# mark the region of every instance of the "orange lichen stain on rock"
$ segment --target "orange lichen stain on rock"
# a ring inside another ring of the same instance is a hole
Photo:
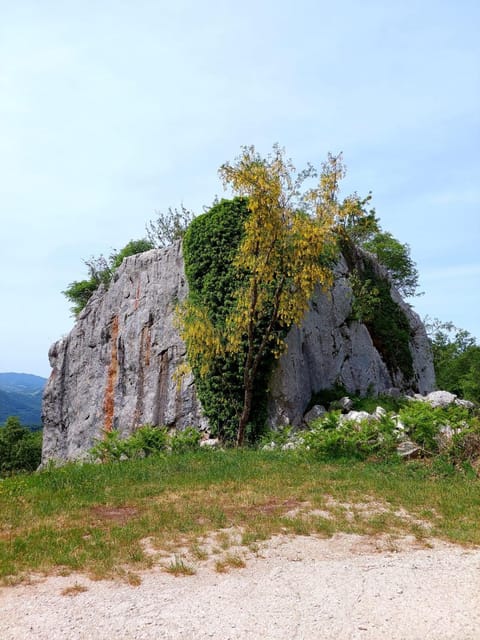
[[[111,355],[109,368],[107,374],[107,381],[104,400],[104,430],[107,432],[111,432],[113,427],[114,409],[114,391],[118,373],[118,348],[117,343],[119,331],[119,323],[118,316],[115,316],[112,321],[111,332],[111,341],[112,345],[111,350]]]
[[[144,354],[144,363],[147,368],[150,364],[151,344],[151,330],[149,326],[145,326],[142,331],[142,338]]]
[[[139,305],[140,294],[141,290],[140,283],[138,283],[136,291],[134,305],[134,309],[135,311],[138,309]]]

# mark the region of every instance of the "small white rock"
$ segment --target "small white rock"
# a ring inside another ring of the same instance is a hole
[[[210,439],[201,440],[200,443],[200,447],[210,448],[214,448],[218,446],[219,446],[219,439],[217,438],[208,438]]]
[[[372,414],[375,419],[379,420],[383,417],[387,415],[387,411],[382,407],[381,406],[377,406],[373,414]]]

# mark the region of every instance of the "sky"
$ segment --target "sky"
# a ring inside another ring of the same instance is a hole
[[[348,171],[342,192],[371,193],[382,227],[408,246],[419,270],[421,297],[409,300],[420,316],[450,321],[480,338],[480,9],[479,0],[337,0],[233,0],[89,0],[0,0],[0,297],[0,370],[49,376],[48,349],[53,342],[70,331],[74,322],[62,291],[73,281],[88,276],[83,260],[122,247],[130,240],[145,236],[145,224],[159,212],[182,204],[198,213],[224,193],[217,171],[221,164],[238,156],[242,145],[254,144],[264,156],[278,142],[299,169],[309,162],[319,168],[329,152],[342,152]]]

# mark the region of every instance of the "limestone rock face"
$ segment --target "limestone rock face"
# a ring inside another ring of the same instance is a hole
[[[185,346],[174,326],[174,311],[178,301],[183,300],[188,290],[184,272],[181,245],[177,243],[165,250],[153,250],[126,258],[118,269],[108,291],[98,290],[82,312],[70,334],[57,342],[50,349],[49,356],[52,372],[44,394],[43,411],[44,433],[42,460],[81,458],[104,430],[117,429],[126,436],[143,424],[169,425],[181,428],[191,425],[206,426],[191,376],[186,376],[178,387],[174,374],[179,364],[185,360]]]
[[[342,258],[337,265],[333,290],[328,294],[317,288],[301,326],[292,328],[287,338],[287,351],[280,359],[271,381],[269,401],[269,420],[271,425],[286,424],[299,425],[302,421],[302,408],[307,407],[313,395],[321,390],[330,388],[337,384],[343,385],[348,392],[363,395],[368,393],[377,394],[393,387],[406,391],[416,391],[424,395],[435,387],[435,379],[432,355],[425,329],[419,317],[392,286],[391,293],[392,299],[400,306],[407,318],[410,326],[410,341],[409,348],[412,355],[414,376],[411,380],[406,380],[400,370],[390,371],[379,353],[365,324],[349,320],[351,309],[351,292],[348,282],[348,266]]]
[[[117,429],[124,437],[143,424],[165,425],[181,429],[190,425],[208,429],[191,377],[184,377],[179,387],[174,374],[185,359],[185,347],[174,324],[175,306],[188,295],[181,246],[178,242],[165,250],[154,250],[126,258],[117,271],[107,291],[98,290],[82,312],[71,332],[52,346],[49,353],[52,372],[45,391],[43,409],[44,435],[42,461],[81,458],[101,435],[103,430]],[[279,361],[271,381],[269,395],[269,419],[272,425],[300,424],[313,394],[339,382],[351,393],[379,392],[393,387],[425,394],[434,388],[433,364],[425,330],[419,318],[392,288],[392,295],[407,316],[410,326],[410,349],[413,359],[414,378],[406,381],[399,371],[390,372],[364,324],[349,320],[351,309],[351,294],[347,278],[348,268],[342,259],[338,264],[335,285],[330,295],[317,290],[301,326],[291,330],[287,338],[288,350]]]

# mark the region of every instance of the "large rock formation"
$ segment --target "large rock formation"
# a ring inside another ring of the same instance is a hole
[[[183,300],[188,290],[185,278],[180,243],[165,250],[153,250],[126,258],[116,272],[108,291],[98,290],[79,316],[70,334],[52,345],[49,356],[52,372],[44,393],[43,410],[44,435],[42,460],[79,458],[92,446],[103,430],[117,429],[126,436],[141,424],[174,425],[180,428],[190,425],[206,425],[196,395],[192,377],[187,375],[178,381],[174,375],[180,363],[185,361],[185,347],[174,325],[174,313],[177,303]]]
[[[165,250],[154,250],[126,258],[115,274],[108,290],[98,290],[82,312],[70,334],[54,344],[49,353],[52,372],[44,394],[43,415],[44,427],[43,462],[52,459],[64,460],[82,457],[104,430],[117,429],[126,436],[140,425],[148,423],[182,428],[191,424],[203,429],[208,427],[197,398],[193,379],[186,375],[179,382],[174,374],[185,360],[185,347],[175,327],[175,307],[187,294],[181,246],[178,242]],[[349,320],[351,305],[346,262],[340,261],[335,286],[331,294],[316,292],[301,327],[292,329],[288,337],[288,351],[281,358],[273,375],[270,394],[269,411],[271,423],[299,423],[313,394],[336,383],[343,384],[349,392],[381,391],[393,386],[423,393],[430,391],[434,385],[433,365],[425,331],[418,317],[392,288],[392,294],[407,316],[410,326],[410,349],[413,359],[414,378],[408,379],[399,371],[390,371],[375,346],[366,325]]]
[[[390,292],[392,299],[398,304],[408,321],[410,337],[409,349],[412,357],[413,376],[408,377],[398,368],[392,370],[388,368],[384,357],[375,346],[373,336],[365,324],[351,320],[351,291],[348,281],[349,268],[342,257],[337,266],[334,286],[331,292],[325,293],[318,288],[300,327],[292,328],[287,338],[287,349],[273,375],[270,386],[269,405],[269,417],[271,424],[300,424],[305,410],[313,395],[320,390],[342,385],[350,393],[361,395],[378,394],[392,387],[424,394],[435,388],[435,378],[431,350],[424,326],[419,317],[392,286]],[[379,276],[386,276],[380,266],[376,265]]]

